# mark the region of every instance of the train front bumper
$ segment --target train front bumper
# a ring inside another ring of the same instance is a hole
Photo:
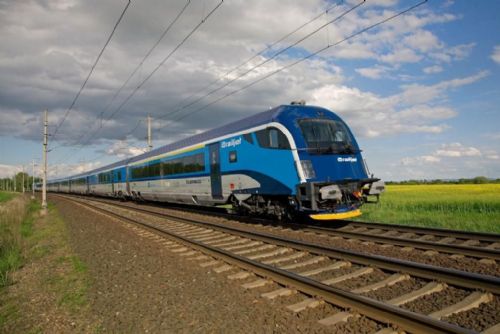
[[[312,219],[317,220],[340,220],[352,218],[359,216],[362,214],[360,210],[356,208],[356,210],[334,213],[327,213],[311,214],[308,216]]]

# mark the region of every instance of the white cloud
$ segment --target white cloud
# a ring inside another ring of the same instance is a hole
[[[118,157],[119,158],[124,158],[138,155],[144,153],[146,150],[146,148],[140,148],[132,146],[125,140],[120,140],[122,141],[117,141],[113,143],[111,147],[106,150],[107,155],[114,155]]]
[[[22,169],[20,166],[12,165],[0,164],[0,178],[11,178],[16,174],[22,171]]]
[[[403,91],[400,97],[402,103],[413,105],[419,103],[426,103],[440,97],[448,90],[477,82],[485,77],[489,74],[487,71],[483,71],[471,76],[443,81],[433,85],[424,85],[418,84],[402,85]]]
[[[441,161],[440,157],[436,157],[431,155],[423,155],[425,156],[411,157],[406,157],[402,159],[401,158],[401,163],[403,166],[414,165],[435,164]]]
[[[378,79],[382,77],[386,72],[387,74],[387,69],[382,67],[368,67],[364,68],[359,68],[355,70],[357,72],[363,76],[372,79]]]
[[[403,43],[421,52],[427,52],[433,49],[442,47],[442,43],[439,41],[438,37],[429,31],[420,29],[414,33],[408,36],[403,39]]]
[[[480,150],[474,147],[468,147],[464,146],[460,143],[453,143],[449,144],[443,144],[440,149],[439,149],[434,152],[434,156],[447,157],[459,158],[460,157],[472,157],[481,156]]]
[[[429,55],[430,58],[439,61],[449,63],[455,61],[464,59],[469,56],[476,44],[474,43],[469,43],[467,44],[462,44],[451,47],[445,47],[435,52],[431,52]]]
[[[495,132],[497,133],[487,133],[483,135],[485,137],[492,140],[500,140],[500,132]]]
[[[491,59],[497,63],[500,64],[500,45],[496,45],[498,46],[495,46],[492,54],[491,55]]]
[[[478,148],[465,146],[463,144],[456,142],[457,143],[443,144],[430,155],[425,155],[414,157],[406,157],[400,160],[402,165],[416,165],[433,164],[441,162],[443,158],[450,159],[478,157],[483,155]],[[495,159],[496,152],[491,150],[489,153],[492,158]]]
[[[434,65],[434,66],[425,67],[423,70],[424,73],[429,74],[439,73],[443,71],[443,69],[442,67],[438,65]]]
[[[437,99],[444,97],[449,90],[478,81],[488,74],[484,71],[471,76],[442,81],[432,85],[404,85],[401,92],[390,96],[384,97],[355,88],[337,84],[326,85],[311,92],[311,104],[324,106],[341,115],[354,130],[357,136],[364,137],[372,137],[387,136],[402,133],[429,133],[433,134],[440,133],[448,129],[448,125],[441,122],[454,117],[458,114],[453,108],[436,103]]]
[[[58,163],[50,165],[48,171],[48,179],[55,179],[72,175],[77,175],[97,168],[102,165],[100,161],[93,161],[89,162],[67,163]]]
[[[407,48],[401,48],[403,49],[398,49],[393,52],[389,54],[381,55],[380,60],[384,62],[393,64],[396,63],[396,64],[403,63],[414,63],[419,61],[423,58],[422,56],[417,54],[414,50]]]
[[[412,157],[405,157],[400,160],[400,169],[397,171],[399,179],[405,179],[418,178],[423,179],[436,178],[449,179],[467,177],[474,177],[480,175],[497,178],[500,172],[498,161],[500,158],[499,152],[489,149],[480,149],[473,146],[469,146],[456,142],[454,143],[442,144],[429,154]]]

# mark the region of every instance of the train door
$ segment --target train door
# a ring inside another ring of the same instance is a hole
[[[115,191],[115,179],[116,171],[111,171],[109,172],[109,176],[111,183],[111,194],[114,195]]]
[[[130,187],[129,176],[130,178],[129,172],[129,168],[127,165],[125,168],[125,174],[126,190],[126,194],[129,195],[131,194]]]
[[[222,185],[220,163],[220,153],[219,149],[220,145],[219,143],[209,144],[210,169],[210,176],[211,184],[212,198],[217,199],[222,199]]]

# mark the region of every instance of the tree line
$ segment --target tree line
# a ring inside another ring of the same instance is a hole
[[[431,184],[477,184],[500,183],[500,178],[494,179],[488,178],[484,176],[476,176],[478,177],[470,178],[448,179],[433,179],[429,180],[425,179],[421,180],[415,180],[415,179],[400,181],[389,181],[385,182],[386,184],[405,185]]]
[[[8,191],[12,191],[23,192],[23,180],[24,182],[24,191],[32,191],[33,177],[27,173],[20,172],[11,178],[0,178],[0,190]],[[42,181],[42,179],[38,177],[34,177],[34,182],[35,184]]]

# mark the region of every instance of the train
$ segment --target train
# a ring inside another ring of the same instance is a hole
[[[278,219],[291,219],[301,215],[314,220],[331,220],[352,218],[361,215],[360,207],[365,203],[378,202],[380,194],[385,190],[384,182],[370,174],[355,138],[348,126],[337,114],[325,108],[307,105],[302,101],[283,105],[152,150],[87,172],[47,182],[47,191],[54,192],[118,198],[122,200],[151,201],[210,207],[223,207],[237,214],[274,216]]]

